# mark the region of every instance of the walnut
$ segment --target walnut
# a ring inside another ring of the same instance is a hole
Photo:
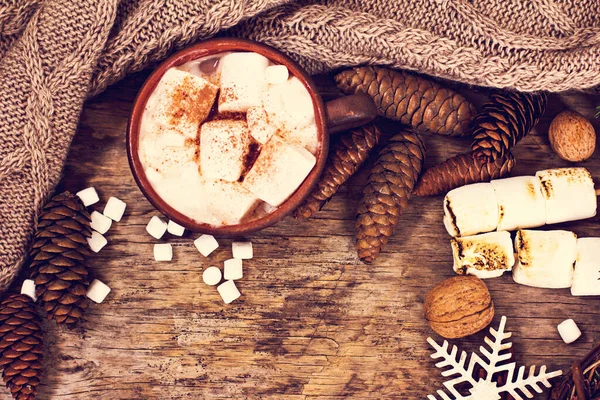
[[[482,280],[474,276],[457,276],[445,280],[434,287],[426,296],[424,305],[425,317],[432,329],[442,337],[452,339],[471,335],[483,329],[490,324],[494,315],[494,306],[488,288]]]
[[[550,143],[553,149],[559,157],[567,161],[576,162],[584,161],[590,158],[595,151],[596,141],[596,133],[590,121],[578,112],[568,110],[562,112],[555,117],[550,125],[548,133]]]

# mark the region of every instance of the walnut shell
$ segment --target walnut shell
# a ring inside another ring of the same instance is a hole
[[[573,162],[578,162],[586,160],[591,157],[595,150],[596,142],[596,133],[591,123],[582,115],[576,111],[568,110],[562,112],[555,117],[550,125],[548,134],[551,146],[560,158]]]
[[[494,306],[488,288],[482,280],[474,276],[457,276],[445,280],[434,287],[426,296],[424,305],[425,317],[432,329],[442,337],[450,339],[459,338],[471,335],[487,327],[491,322],[494,316]]]

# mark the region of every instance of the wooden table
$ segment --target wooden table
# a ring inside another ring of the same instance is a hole
[[[96,208],[101,210],[109,196],[117,196],[128,203],[126,216],[107,233],[109,244],[92,260],[93,274],[113,288],[106,302],[90,307],[85,325],[70,332],[46,323],[50,333],[47,369],[39,399],[207,399],[211,398],[330,399],[349,397],[360,399],[420,399],[440,388],[443,378],[429,356],[428,335],[438,339],[424,320],[422,306],[426,292],[442,279],[453,276],[449,238],[442,224],[441,197],[412,199],[397,232],[373,266],[360,264],[354,250],[354,215],[368,171],[368,166],[352,179],[314,219],[297,221],[289,217],[275,226],[251,236],[256,256],[245,264],[244,277],[238,284],[243,296],[231,305],[224,305],[215,288],[202,284],[202,269],[231,257],[229,238],[220,240],[221,247],[206,260],[191,243],[198,235],[187,232],[183,238],[167,237],[174,246],[174,262],[154,262],[151,251],[156,241],[145,232],[146,222],[157,213],[137,188],[129,169],[125,148],[125,129],[133,98],[148,73],[130,77],[87,103],[59,188],[75,191],[94,185],[102,197]],[[571,297],[569,290],[545,290],[518,285],[508,275],[487,281],[497,309],[492,327],[506,314],[519,365],[542,365],[566,369],[574,359],[582,357],[600,338],[600,297]],[[514,152],[518,162],[514,174],[532,174],[540,168],[568,166],[550,150],[546,134],[550,119],[569,106],[591,117],[600,97],[573,95],[552,95],[548,111],[535,132],[524,139]],[[424,135],[429,150],[427,166],[469,149],[469,141]],[[562,343],[555,326],[566,318],[575,318],[584,336],[572,346]],[[559,226],[583,236],[600,236],[600,216],[591,220]],[[467,351],[476,350],[483,342],[484,332],[465,339],[451,341]],[[600,180],[600,150],[585,165]],[[486,91],[458,87],[480,106]]]

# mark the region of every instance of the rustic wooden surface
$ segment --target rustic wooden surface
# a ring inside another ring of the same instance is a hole
[[[449,238],[442,224],[441,197],[412,199],[397,232],[373,266],[362,265],[355,256],[353,236],[354,214],[368,168],[353,178],[316,218],[304,221],[289,219],[252,236],[255,258],[245,263],[244,279],[238,282],[243,297],[229,306],[223,304],[215,288],[203,285],[200,274],[205,266],[218,265],[231,256],[229,239],[220,239],[221,247],[206,260],[191,244],[196,234],[156,241],[145,232],[146,222],[157,213],[139,191],[130,173],[125,150],[125,129],[133,98],[148,73],[132,76],[86,104],[60,188],[75,191],[94,185],[102,198],[95,208],[101,210],[109,196],[117,196],[129,204],[124,218],[107,232],[109,243],[92,261],[95,275],[113,288],[105,304],[91,306],[84,326],[71,332],[48,323],[49,339],[46,376],[41,387],[40,399],[202,399],[217,398],[330,399],[349,397],[360,399],[422,399],[440,387],[443,379],[430,358],[427,336],[439,339],[424,322],[422,305],[425,294],[435,283],[453,275]],[[600,339],[600,297],[571,297],[568,290],[545,290],[518,285],[507,275],[487,281],[497,310],[493,325],[497,327],[501,314],[508,317],[507,329],[512,331],[516,358],[521,365],[547,364],[549,368],[566,369],[574,359],[581,357]],[[574,94],[551,96],[549,109],[536,131],[514,150],[518,163],[514,174],[532,174],[540,168],[567,166],[549,148],[546,132],[551,118],[569,106],[591,117],[600,97]],[[470,141],[427,136],[428,166],[467,149]],[[555,326],[566,318],[575,318],[584,336],[572,346],[561,342]],[[600,236],[599,217],[590,220],[561,226],[583,236]],[[166,241],[174,245],[174,262],[154,262],[152,244]],[[481,332],[467,339],[451,341],[467,350],[476,350],[485,336]],[[600,150],[585,165],[600,180]],[[480,105],[487,92],[463,87],[462,91]]]

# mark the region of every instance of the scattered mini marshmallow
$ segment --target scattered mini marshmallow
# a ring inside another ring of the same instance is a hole
[[[167,223],[163,221],[159,216],[153,216],[149,222],[146,227],[147,232],[156,239],[161,239],[164,234],[167,230]]]
[[[200,253],[205,257],[206,257],[219,247],[217,240],[211,235],[207,234],[203,234],[194,241],[194,244]]]
[[[175,236],[179,236],[180,237],[184,235],[185,229],[184,227],[171,220],[170,219],[167,225],[167,231],[171,234]]]
[[[279,84],[283,83],[287,81],[289,77],[289,71],[285,65],[274,65],[268,66],[265,70],[265,79],[267,83],[272,84]]]
[[[265,70],[269,64],[269,59],[257,53],[249,52],[235,52],[224,56],[219,60],[221,71],[221,87],[218,100],[218,110],[220,113],[225,112],[246,112],[249,107],[260,105],[261,97],[267,86],[265,79]]]
[[[240,297],[240,293],[235,284],[233,280],[228,280],[223,283],[217,287],[217,289],[225,304],[229,304],[235,300]]]
[[[212,286],[216,285],[221,281],[222,275],[221,271],[218,267],[214,266],[212,266],[207,268],[203,271],[203,275],[202,275],[204,283],[210,286]]]
[[[566,344],[570,344],[576,341],[581,335],[581,331],[576,324],[573,319],[568,319],[560,323],[557,327],[558,331],[561,337]]]
[[[91,219],[90,227],[99,233],[103,234],[107,232],[110,228],[112,223],[111,219],[102,214],[97,211],[93,211],[90,215]]]
[[[234,120],[217,120],[205,123],[201,126],[200,131],[200,167],[203,176],[213,179],[222,179],[230,182],[234,182],[238,180],[245,168],[246,156],[249,150],[251,139],[246,121]]]
[[[163,243],[159,244],[155,244],[154,247],[153,251],[154,253],[154,257],[156,261],[170,261],[172,260],[173,252],[172,245],[168,243]]]
[[[448,232],[452,236],[469,236],[484,232],[489,232],[497,229],[499,218],[499,211],[493,184],[488,183],[475,183],[454,189],[447,193],[444,200],[444,224]]]
[[[243,264],[241,259],[237,259],[233,258],[225,261],[224,264],[224,278],[227,280],[237,280],[243,277]]]
[[[238,259],[253,259],[253,249],[251,241],[241,242],[234,241],[232,244],[232,250],[233,258]]]
[[[80,198],[83,203],[85,207],[87,207],[96,203],[99,201],[99,197],[94,187],[89,187],[76,193],[76,195]]]
[[[583,296],[600,295],[600,238],[579,238],[577,241],[578,254],[573,279],[573,283],[571,289],[572,296]]]
[[[461,237],[456,237],[451,239],[454,261],[454,271],[458,274],[469,274],[474,275],[482,279],[499,277],[506,271],[511,271],[515,261],[513,243],[509,232],[505,231],[500,231],[471,236]]]
[[[87,297],[96,303],[102,303],[107,296],[111,290],[109,286],[98,280],[95,278],[89,286],[86,296]]]
[[[92,251],[96,252],[97,254],[107,243],[107,239],[101,234],[95,231],[92,231],[92,235],[91,238],[87,238],[87,240],[88,244]]]
[[[107,217],[115,221],[115,222],[119,222],[124,214],[126,207],[126,203],[119,199],[115,197],[110,197],[107,202],[104,209],[103,214]]]
[[[23,281],[21,289],[21,294],[29,296],[34,302],[37,301],[36,290],[36,286],[34,281],[30,279],[27,279]]]

